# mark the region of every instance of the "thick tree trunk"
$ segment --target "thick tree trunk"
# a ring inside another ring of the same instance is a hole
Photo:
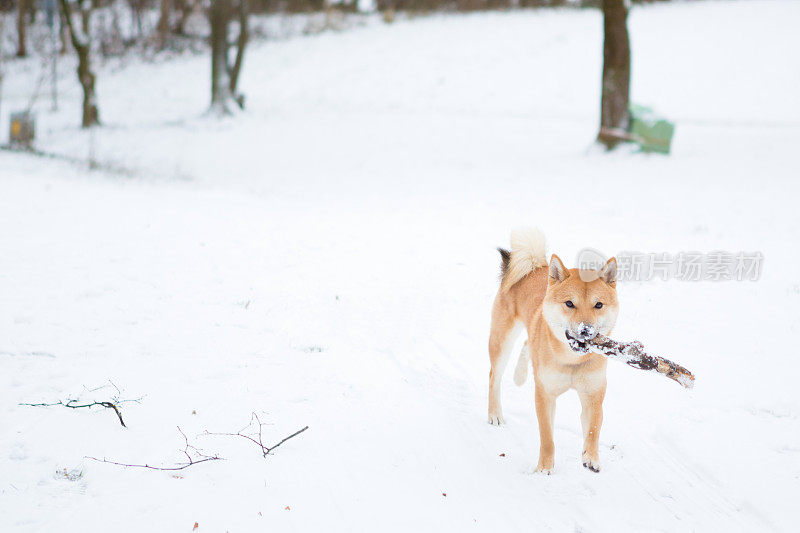
[[[28,15],[30,11],[30,4],[31,0],[18,0],[17,28],[18,36],[17,57],[26,57],[27,55],[26,39],[28,19]]]
[[[158,46],[161,50],[166,46],[171,30],[171,17],[173,9],[173,0],[161,0],[160,5],[160,14],[157,26],[158,38]]]
[[[610,149],[617,145],[627,135],[630,120],[629,113],[630,61],[630,49],[627,25],[627,8],[624,0],[602,0],[604,24],[603,73],[602,79],[601,120],[598,141]]]
[[[188,19],[196,7],[196,0],[175,0],[175,11],[177,11],[177,20],[173,30],[177,35],[185,35],[185,26]]]
[[[233,65],[230,64],[229,51],[229,26],[234,13],[234,5],[232,0],[214,0],[211,5],[209,12],[209,16],[211,28],[211,52],[212,58],[211,93],[211,110],[216,113],[225,114],[230,113],[230,104],[234,102],[242,109],[244,105],[244,97],[237,92],[239,76],[243,61],[245,48],[249,37],[248,24],[248,4],[246,0],[241,0],[238,4],[238,16],[240,24],[236,55]]]
[[[59,30],[61,46],[60,55],[66,55],[68,52],[70,41],[70,35],[68,26],[63,10],[59,10]]]
[[[91,6],[91,0],[80,0],[81,20],[81,29],[76,28],[73,22],[69,0],[59,0],[68,28],[73,46],[78,56],[78,66],[77,70],[78,78],[83,90],[82,123],[83,128],[91,127],[99,124],[99,111],[97,105],[95,86],[96,77],[92,69],[90,59],[91,46],[89,37]]]
[[[211,31],[210,39],[212,60],[211,85],[211,109],[223,113],[228,111],[227,107],[231,99],[230,82],[228,71],[228,31],[232,10],[231,0],[214,0],[211,4],[209,12]]]
[[[238,84],[239,76],[243,62],[244,53],[249,37],[249,6],[247,0],[240,0],[238,10],[240,30],[237,42],[237,48],[235,60],[233,65],[230,69],[230,91],[240,108],[244,108],[244,96],[238,92]]]

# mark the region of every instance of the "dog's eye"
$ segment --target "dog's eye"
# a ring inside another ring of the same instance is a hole
[[[569,308],[573,308],[575,307],[572,301],[570,300],[569,300],[565,302],[565,305]]]
[[[601,302],[597,302],[594,307],[597,309],[599,309],[603,307],[603,303]]]

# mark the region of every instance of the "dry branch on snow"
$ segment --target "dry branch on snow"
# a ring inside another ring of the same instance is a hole
[[[236,436],[244,438],[258,445],[261,449],[263,457],[265,457],[276,448],[288,440],[307,430],[309,426],[306,426],[292,434],[286,437],[270,447],[263,445],[262,432],[263,425],[256,413],[252,413],[250,423],[236,433],[214,433],[206,431],[203,435],[220,436]],[[242,433],[250,429],[255,421],[257,428],[257,436]]]
[[[200,463],[225,459],[217,454],[207,455],[200,449],[190,444],[186,435],[178,425],[178,430],[183,437],[185,446],[181,451],[187,457],[187,462],[177,463],[172,466],[157,466],[146,464],[125,463],[104,458],[102,459],[86,456],[86,458],[94,461],[126,467],[143,468],[152,470],[169,471],[178,471]],[[214,433],[206,431],[202,435],[231,436],[236,436],[244,438],[258,445],[261,449],[264,458],[283,443],[307,430],[307,426],[284,438],[272,446],[263,445],[262,432],[263,424],[255,413],[253,413],[249,424],[244,428],[236,433]],[[252,426],[254,420],[258,429],[258,434],[249,435],[244,432]]]
[[[120,423],[123,427],[127,427],[123,419],[121,412],[120,405],[124,403],[134,402],[139,403],[142,398],[132,399],[119,399],[120,390],[112,383],[111,384],[117,391],[117,395],[113,396],[110,400],[99,401],[83,402],[77,398],[69,398],[66,400],[60,400],[55,402],[25,403],[18,403],[22,406],[43,407],[62,406],[73,409],[88,408],[98,406],[113,410],[118,418]],[[89,390],[89,392],[94,392],[105,387],[105,386]]]
[[[76,404],[77,400],[69,399],[66,402],[62,401],[51,403],[21,403],[18,405],[40,407],[47,407],[61,405],[65,407],[74,409],[83,408],[89,408],[95,406],[100,406],[111,409],[115,412],[122,426],[127,427],[123,419],[120,411],[118,407],[115,403],[108,401],[93,402],[82,404]]]
[[[85,458],[94,461],[128,467],[141,468],[164,471],[175,471],[182,470],[190,466],[208,461],[225,460],[217,455],[206,455],[201,450],[194,446],[189,444],[188,439],[179,426],[177,428],[184,440],[185,446],[181,451],[187,458],[189,462],[183,463],[178,463],[171,467],[161,467],[144,464],[131,464],[108,460],[107,458],[99,459],[94,457],[86,456]]]

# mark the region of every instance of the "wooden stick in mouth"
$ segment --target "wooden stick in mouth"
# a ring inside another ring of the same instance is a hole
[[[690,389],[694,386],[695,377],[689,370],[678,364],[659,356],[649,355],[639,341],[624,342],[616,341],[598,333],[593,338],[583,341],[585,347],[594,352],[641,370],[656,372],[674,380],[685,388]],[[579,342],[575,339],[569,339],[570,345]],[[581,347],[576,344],[572,349],[579,351]]]

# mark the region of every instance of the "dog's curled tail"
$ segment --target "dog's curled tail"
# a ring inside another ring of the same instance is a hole
[[[511,231],[511,251],[499,249],[502,258],[501,287],[501,292],[505,292],[535,269],[547,266],[545,250],[545,238],[542,232],[536,228],[524,228]]]
[[[530,362],[530,356],[528,348],[528,343],[526,340],[521,350],[514,373],[514,383],[518,386],[522,386],[525,382],[527,378],[529,362]]]

